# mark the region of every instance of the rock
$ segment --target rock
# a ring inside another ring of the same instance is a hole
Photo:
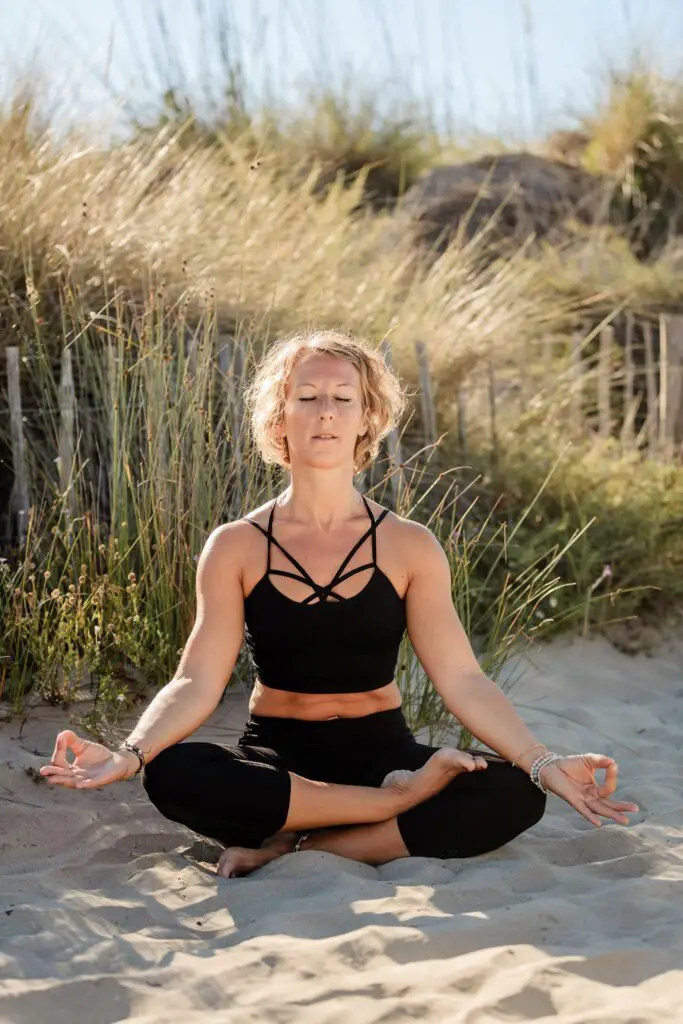
[[[607,210],[609,191],[602,180],[577,166],[525,152],[485,156],[475,161],[436,167],[419,179],[403,198],[399,207],[399,216],[408,218],[417,240],[441,253],[458,233],[464,242],[489,225],[489,245],[499,245],[506,240],[513,240],[517,246],[530,237],[560,239],[564,225],[570,220],[591,224],[602,220]]]

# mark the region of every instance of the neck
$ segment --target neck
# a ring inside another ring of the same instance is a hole
[[[333,470],[326,472],[316,471],[310,474],[303,473],[291,474],[289,485],[278,500],[278,505],[286,510],[287,519],[305,525],[311,529],[323,532],[331,532],[340,527],[366,509],[360,494],[353,484],[353,477],[346,471]]]

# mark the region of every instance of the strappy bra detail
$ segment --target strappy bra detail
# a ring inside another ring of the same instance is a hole
[[[329,694],[363,692],[378,688],[392,681],[400,645],[406,626],[405,601],[377,564],[376,530],[390,510],[385,509],[375,518],[366,499],[362,496],[370,521],[370,527],[354,545],[330,581],[324,585],[318,584],[304,568],[273,536],[274,501],[270,511],[267,530],[249,518],[245,518],[268,539],[266,572],[244,599],[245,640],[259,679],[268,687],[292,692]],[[309,586],[313,592],[302,600],[294,600],[274,586],[270,577],[275,575],[295,579]],[[335,588],[346,579],[367,569],[373,569],[370,580],[357,594],[345,598]],[[371,538],[372,560],[350,570],[344,571],[367,538]],[[273,543],[299,572],[271,568],[271,557]],[[317,611],[311,624],[309,611],[302,613],[299,608],[336,607],[334,612]]]
[[[295,579],[310,586],[314,592],[302,601],[294,602],[303,605],[311,604],[317,596],[319,603],[332,597],[339,601],[350,600],[334,591],[334,587],[357,573],[372,568],[377,568],[376,557],[376,528],[389,512],[389,509],[384,509],[379,516],[375,519],[366,499],[361,495],[372,524],[350,551],[329,583],[324,586],[317,584],[303,567],[273,536],[272,528],[276,501],[273,502],[269,517],[267,531],[252,519],[245,520],[262,532],[268,540],[267,555],[267,567],[265,576],[278,575]],[[342,574],[356,552],[368,538],[371,535],[372,553],[372,561]],[[299,571],[300,575],[291,572],[271,568],[271,544],[275,544]]]

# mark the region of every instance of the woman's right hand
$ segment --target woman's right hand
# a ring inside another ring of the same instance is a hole
[[[132,752],[124,749],[112,751],[103,745],[82,738],[70,730],[64,730],[58,734],[50,764],[41,767],[39,773],[48,784],[82,789],[99,787],[131,777],[139,765],[138,757]],[[67,757],[68,750],[73,753],[74,759],[70,762]]]

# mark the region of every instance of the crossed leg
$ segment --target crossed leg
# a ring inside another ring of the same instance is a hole
[[[151,800],[165,816],[225,845],[218,870],[229,877],[246,873],[291,850],[302,831],[315,830],[300,848],[327,851],[375,865],[405,856],[468,857],[497,848],[537,822],[545,809],[545,798],[523,772],[503,760],[488,757],[486,770],[462,771],[462,752],[410,742],[400,751],[387,751],[388,762],[376,761],[357,786],[316,781],[285,770],[273,752],[221,747],[215,744],[191,742],[168,747],[147,766],[142,781]],[[382,786],[385,777],[396,769],[407,769],[410,780]]]
[[[522,770],[493,755],[486,755],[488,766],[485,771],[459,773],[437,792],[385,821],[317,829],[300,843],[299,849],[329,852],[372,865],[379,865],[410,856],[426,856],[443,858],[470,857],[489,852],[507,843],[538,822],[545,812],[546,798]],[[265,841],[258,850],[231,847],[222,852],[218,872],[228,877],[245,874],[292,850],[298,837],[296,833],[279,833]],[[438,748],[416,743],[403,754],[410,771],[417,773],[420,765],[428,762]],[[386,765],[378,764],[368,782],[377,786],[377,772],[383,772]]]

